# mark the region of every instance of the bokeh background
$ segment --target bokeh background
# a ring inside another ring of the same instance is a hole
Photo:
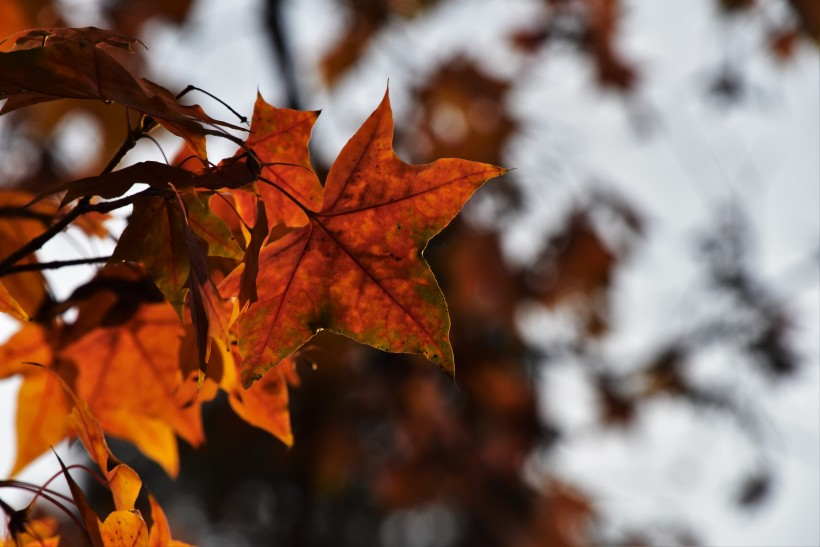
[[[149,48],[133,61],[150,78],[176,91],[193,83],[249,116],[257,90],[276,106],[322,110],[312,141],[314,167],[321,174],[381,98],[388,84],[396,120],[396,148],[403,159],[419,164],[441,157],[462,157],[515,168],[508,176],[488,184],[426,252],[450,304],[457,366],[457,386],[421,359],[369,350],[338,337],[320,336],[297,355],[301,384],[290,394],[296,444],[292,450],[235,417],[223,399],[205,407],[208,446],[198,452],[182,444],[181,476],[173,481],[125,443],[113,451],[136,468],[167,511],[176,537],[203,546],[405,546],[410,547],[639,545],[820,546],[820,214],[820,4],[812,0],[218,0],[1,0],[0,35],[32,27],[94,25],[138,36]],[[0,185],[39,188],[97,172],[124,136],[124,113],[113,106],[62,101],[0,117]],[[42,260],[98,256],[114,246],[70,231],[41,251]],[[0,476],[11,470],[16,380],[0,383]],[[85,267],[46,273],[54,299],[64,298],[94,270]],[[51,474],[55,463],[46,457],[21,476],[36,483]],[[158,146],[142,141],[127,160],[163,159]],[[211,114],[230,121],[231,113],[205,95],[190,96]],[[212,162],[234,152],[223,141],[209,142]],[[180,143],[160,134],[158,144],[170,158]],[[4,338],[12,333],[12,322],[2,323]]]

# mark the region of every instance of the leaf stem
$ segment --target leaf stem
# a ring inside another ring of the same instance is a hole
[[[0,488],[6,487],[9,488],[16,488],[36,494],[41,498],[44,499],[62,511],[81,529],[85,529],[83,524],[72,511],[71,511],[62,503],[50,495],[40,491],[39,487],[28,483],[24,483],[17,481],[4,481],[0,481]]]
[[[176,96],[178,100],[191,91],[198,91],[210,97],[220,103],[239,119],[241,123],[249,124],[249,120],[244,116],[239,113],[224,101],[210,92],[196,86],[190,84]]]
[[[264,182],[274,188],[280,192],[291,201],[296,205],[305,213],[308,218],[313,218],[316,216],[316,212],[313,211],[304,206],[300,201],[279,185],[275,183],[269,179],[260,175],[257,180]]]

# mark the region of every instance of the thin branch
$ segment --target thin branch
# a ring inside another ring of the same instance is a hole
[[[191,91],[198,91],[210,97],[220,103],[239,119],[241,123],[249,124],[248,118],[244,116],[239,113],[224,101],[218,97],[207,91],[201,88],[189,84],[185,89],[176,96],[177,99],[179,99],[186,94]]]
[[[61,219],[51,226],[44,232],[27,243],[14,252],[9,255],[0,262],[0,276],[5,274],[6,270],[18,262],[32,253],[38,250],[47,242],[59,233],[80,216],[88,211],[87,208],[91,205],[90,201],[91,197],[85,197],[80,200],[78,204]]]
[[[2,206],[0,209],[0,218],[16,218],[37,220],[47,225],[52,219],[52,215],[14,206]]]
[[[41,248],[46,243],[67,227],[81,215],[91,212],[107,212],[131,204],[134,196],[128,196],[119,200],[95,204],[91,204],[91,196],[82,197],[75,207],[41,234],[0,261],[0,277],[9,274],[15,264]],[[153,117],[144,115],[138,128],[129,129],[124,141],[101,172],[101,175],[112,172],[127,154],[141,138],[147,137],[149,132],[159,125]],[[246,148],[244,141],[227,133],[217,126],[215,130],[204,129],[204,133],[222,137],[237,143],[241,148]],[[180,97],[191,89],[200,89],[191,86],[180,94]],[[18,268],[12,271],[27,271],[32,268]]]
[[[0,480],[0,488],[16,488],[30,492],[47,501],[62,511],[82,530],[86,529],[84,525],[75,514],[59,501],[50,495],[43,492],[37,486],[17,481],[5,480]]]
[[[9,255],[0,262],[0,277],[8,274],[8,270],[12,268],[19,261],[38,250],[80,216],[92,212],[106,213],[131,204],[135,196],[146,194],[156,194],[156,190],[150,188],[142,192],[111,201],[93,204],[89,201],[92,199],[88,196],[81,199],[77,205],[62,218],[42,233],[14,252]]]
[[[56,261],[22,264],[11,266],[4,271],[1,275],[9,275],[20,272],[50,270],[79,265],[93,264],[106,262],[112,257],[108,256],[95,257],[69,260],[60,260]]]

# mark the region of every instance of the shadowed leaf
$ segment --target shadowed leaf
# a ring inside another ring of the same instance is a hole
[[[20,45],[15,50],[0,53],[0,98],[8,99],[0,111],[1,115],[22,107],[63,98],[92,99],[118,103],[153,117],[168,130],[184,139],[201,158],[206,158],[204,125],[240,128],[209,118],[199,106],[186,106],[179,104],[173,94],[166,89],[146,79],[138,79],[113,56],[109,54],[105,45],[130,51],[136,41],[132,38],[109,31],[88,27],[80,29],[36,29],[8,38]]]

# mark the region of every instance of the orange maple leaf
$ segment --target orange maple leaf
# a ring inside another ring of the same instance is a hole
[[[507,172],[503,168],[457,159],[443,159],[427,165],[409,165],[398,159],[392,148],[393,120],[388,95],[344,148],[329,172],[321,208],[301,200],[275,179],[268,182],[300,208],[310,222],[262,248],[259,259],[258,302],[251,304],[239,320],[239,347],[242,354],[241,379],[246,387],[324,328],[366,344],[391,352],[421,353],[449,374],[454,374],[453,356],[448,336],[450,323],[445,301],[433,275],[421,254],[428,241],[449,223],[476,189],[488,180]],[[240,265],[219,287],[223,295],[237,295],[244,265]]]
[[[106,431],[132,441],[142,452],[162,466],[170,475],[175,476],[178,470],[178,459],[175,432],[195,446],[204,441],[198,405],[181,399],[180,388],[186,379],[182,377],[178,361],[183,327],[171,307],[166,304],[144,304],[123,324],[94,329],[61,351],[61,357],[73,361],[77,367],[76,394],[86,401]]]

